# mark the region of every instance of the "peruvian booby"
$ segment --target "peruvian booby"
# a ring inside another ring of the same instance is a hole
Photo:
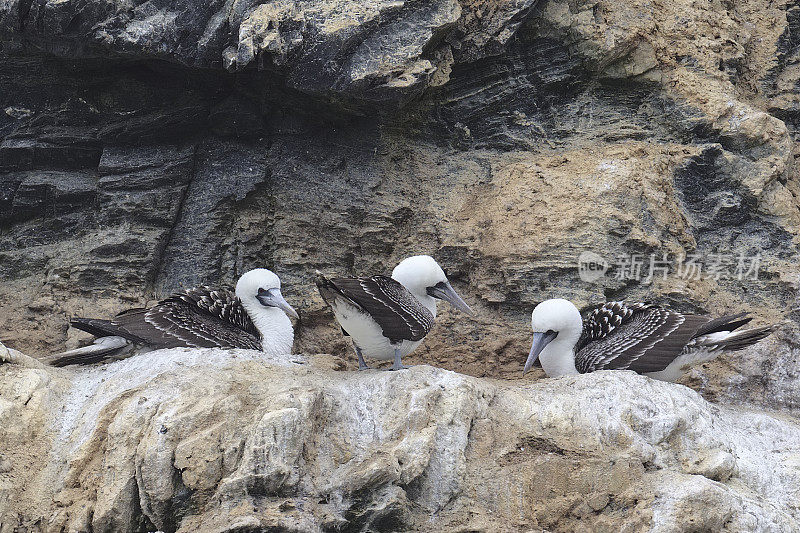
[[[129,354],[134,351],[179,347],[213,347],[254,349],[274,355],[290,354],[294,338],[293,326],[288,316],[299,318],[296,312],[281,295],[279,277],[268,269],[254,269],[243,274],[238,281],[234,292],[227,289],[214,290],[206,286],[195,287],[172,295],[149,308],[138,308],[125,311],[110,320],[83,318],[73,318],[70,323],[74,327],[97,336],[95,344],[51,356],[46,361],[55,366],[92,363]]]
[[[538,359],[547,376],[571,375],[606,369],[628,369],[664,381],[676,381],[690,367],[710,360],[723,352],[743,349],[767,337],[773,331],[774,325],[734,331],[752,320],[744,313],[716,318],[698,315],[685,315],[657,305],[638,303],[610,302],[592,308],[584,318],[572,303],[563,299],[551,299],[538,304],[532,313],[533,343],[524,368],[525,374]]]
[[[345,335],[351,337],[358,359],[360,370],[369,368],[364,361],[364,355],[381,360],[393,360],[392,370],[408,368],[402,364],[402,358],[412,352],[422,341],[434,324],[438,299],[443,299],[462,311],[473,314],[470,308],[454,290],[440,266],[428,255],[408,257],[396,266],[390,277],[379,275],[363,278],[327,278],[317,272],[317,285],[322,298],[331,308]]]

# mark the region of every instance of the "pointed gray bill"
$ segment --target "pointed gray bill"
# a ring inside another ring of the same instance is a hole
[[[523,375],[528,372],[543,350],[549,343],[555,339],[558,333],[553,331],[549,331],[544,333],[540,332],[534,332],[532,346],[527,360],[524,367]]]
[[[449,282],[445,281],[436,284],[435,286],[427,288],[427,292],[429,296],[447,301],[456,308],[462,311],[474,316],[475,314],[472,310],[455,291]]]
[[[266,290],[260,288],[256,297],[261,304],[265,306],[269,306],[278,308],[284,311],[287,315],[296,319],[300,319],[297,313],[286,301],[278,288],[274,288]]]

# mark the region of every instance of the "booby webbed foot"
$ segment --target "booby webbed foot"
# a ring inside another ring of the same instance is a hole
[[[359,366],[358,370],[361,371],[370,369],[370,368],[366,363],[364,359],[361,351],[360,348],[354,345],[355,350],[358,358],[358,362]]]
[[[403,365],[401,359],[400,350],[395,348],[393,365],[390,369],[390,371],[394,371],[404,369],[408,369],[412,366]]]

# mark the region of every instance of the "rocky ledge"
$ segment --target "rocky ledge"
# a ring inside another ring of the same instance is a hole
[[[796,531],[800,525],[800,423],[789,417],[709,404],[691,389],[619,371],[525,383],[475,378],[423,365],[404,371],[341,372],[325,368],[326,356],[267,359],[257,352],[177,349],[153,352],[88,370],[33,368],[9,364],[0,366],[0,525],[0,531],[213,531],[517,531],[545,529],[555,531]]]

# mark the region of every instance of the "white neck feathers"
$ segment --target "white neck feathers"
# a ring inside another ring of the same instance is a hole
[[[262,338],[262,351],[271,355],[278,355],[291,354],[294,337],[293,327],[289,318],[283,310],[273,307],[266,307],[257,302],[247,302],[243,300],[242,302],[252,321]]]
[[[578,374],[575,364],[575,355],[574,348],[580,335],[572,335],[567,332],[560,332],[557,338],[548,344],[540,354],[539,359],[543,369],[549,377]]]

